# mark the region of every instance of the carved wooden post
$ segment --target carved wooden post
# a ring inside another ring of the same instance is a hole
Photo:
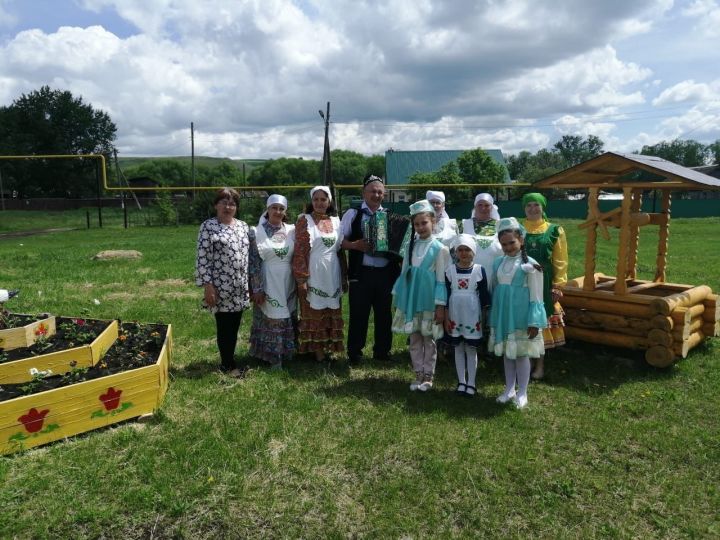
[[[632,202],[632,187],[627,187],[623,189],[623,196],[620,226],[619,247],[616,273],[615,294],[619,295],[623,295],[627,294],[627,282],[626,282],[628,263],[628,254],[630,235],[631,208]]]
[[[637,276],[637,262],[639,239],[639,224],[633,220],[630,232],[630,244],[628,254],[628,277],[634,280]],[[642,203],[642,190],[636,188],[633,192],[633,198],[631,208],[631,212],[633,215],[640,212]]]
[[[669,225],[671,210],[670,211],[671,201],[671,193],[669,189],[665,189],[662,193],[661,212],[664,218],[660,225],[659,232],[658,248],[656,262],[656,274],[654,280],[655,282],[664,283],[666,279],[667,253],[668,251]]]
[[[595,263],[596,253],[597,231],[598,224],[596,220],[588,229],[585,251],[585,273],[583,285],[583,290],[592,291],[595,289]],[[590,188],[588,196],[588,221],[593,219],[592,209],[598,207],[598,202],[599,188]]]

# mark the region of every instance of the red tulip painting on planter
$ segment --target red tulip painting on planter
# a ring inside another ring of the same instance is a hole
[[[132,407],[134,405],[130,402],[126,401],[121,404],[121,400],[122,390],[109,387],[105,393],[100,395],[98,399],[100,400],[103,405],[104,409],[98,409],[92,413],[91,418],[108,416],[109,415],[113,416],[122,412]]]
[[[20,416],[17,420],[24,428],[26,432],[18,432],[11,436],[8,440],[20,443],[32,437],[37,437],[54,431],[60,427],[58,424],[49,424],[45,426],[45,420],[50,410],[46,409],[39,411],[35,408],[31,408],[28,412]]]
[[[168,386],[168,370],[172,349],[172,329],[170,325],[156,324],[124,323],[104,321],[99,330],[103,334],[93,340],[93,344],[101,344],[100,353],[88,360],[75,359],[76,354],[69,349],[61,361],[49,354],[34,356],[0,363],[0,381],[11,379],[11,369],[22,382],[0,384],[0,455],[20,451],[154,412],[160,407]],[[86,319],[61,320],[63,340],[75,343],[88,339],[93,339],[92,335],[84,336],[97,321]],[[18,362],[27,362],[23,377],[19,377]],[[56,340],[55,335],[47,340]]]

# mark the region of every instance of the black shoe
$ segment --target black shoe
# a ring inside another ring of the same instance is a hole
[[[391,354],[388,352],[384,353],[374,353],[373,357],[375,358],[373,359],[383,362],[387,362],[391,361]]]
[[[358,354],[348,354],[347,360],[348,364],[352,365],[356,365],[360,364],[362,360],[362,356]]]

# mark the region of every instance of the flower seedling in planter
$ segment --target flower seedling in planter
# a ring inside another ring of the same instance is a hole
[[[31,379],[21,383],[3,383],[0,387],[0,454],[12,453],[133,418],[152,413],[160,406],[168,387],[168,369],[172,347],[171,326],[158,324],[145,325],[134,323],[121,324],[118,333],[118,321],[113,321],[115,339],[98,362],[90,367],[79,362],[63,364],[64,369],[49,373],[45,366],[33,365],[24,371]],[[0,376],[8,366],[0,364]],[[33,357],[37,361],[43,357]]]
[[[32,378],[25,384],[20,387],[21,391],[26,394],[32,394],[36,392],[41,388],[42,388],[44,379],[52,375],[52,370],[41,371],[36,368],[31,368],[29,372]]]

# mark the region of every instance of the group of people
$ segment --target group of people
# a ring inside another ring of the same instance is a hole
[[[348,363],[361,363],[372,311],[374,325],[373,358],[380,360],[390,359],[393,333],[406,334],[414,375],[410,390],[425,391],[432,389],[439,341],[453,347],[458,380],[457,393],[475,396],[478,350],[487,345],[489,351],[504,358],[506,389],[496,400],[525,408],[531,371],[530,357],[536,360],[534,378],[543,378],[545,350],[564,344],[560,286],[567,280],[567,245],[563,228],[546,220],[547,199],[537,192],[524,195],[522,202],[526,217],[522,225],[515,217],[501,218],[490,193],[477,194],[471,217],[463,220],[461,232],[445,210],[445,195],[439,191],[427,191],[426,198],[410,205],[410,221],[401,263],[386,253],[374,253],[371,222],[375,213],[387,211],[381,206],[386,192],[382,178],[370,174],[363,181],[363,201],[359,209],[351,208],[339,219],[329,186],[317,186],[310,190],[310,201],[294,225],[287,223],[288,200],[280,194],[271,195],[256,228],[235,218],[240,195],[233,189],[220,189],[213,200],[216,215],[200,226],[196,271],[197,285],[204,288],[204,306],[215,314],[221,368],[232,376],[242,375],[235,363],[234,353],[243,310],[253,306],[249,353],[278,369],[297,353],[311,353],[317,360],[346,351]],[[348,292],[349,316],[347,342],[345,346],[341,299]]]

